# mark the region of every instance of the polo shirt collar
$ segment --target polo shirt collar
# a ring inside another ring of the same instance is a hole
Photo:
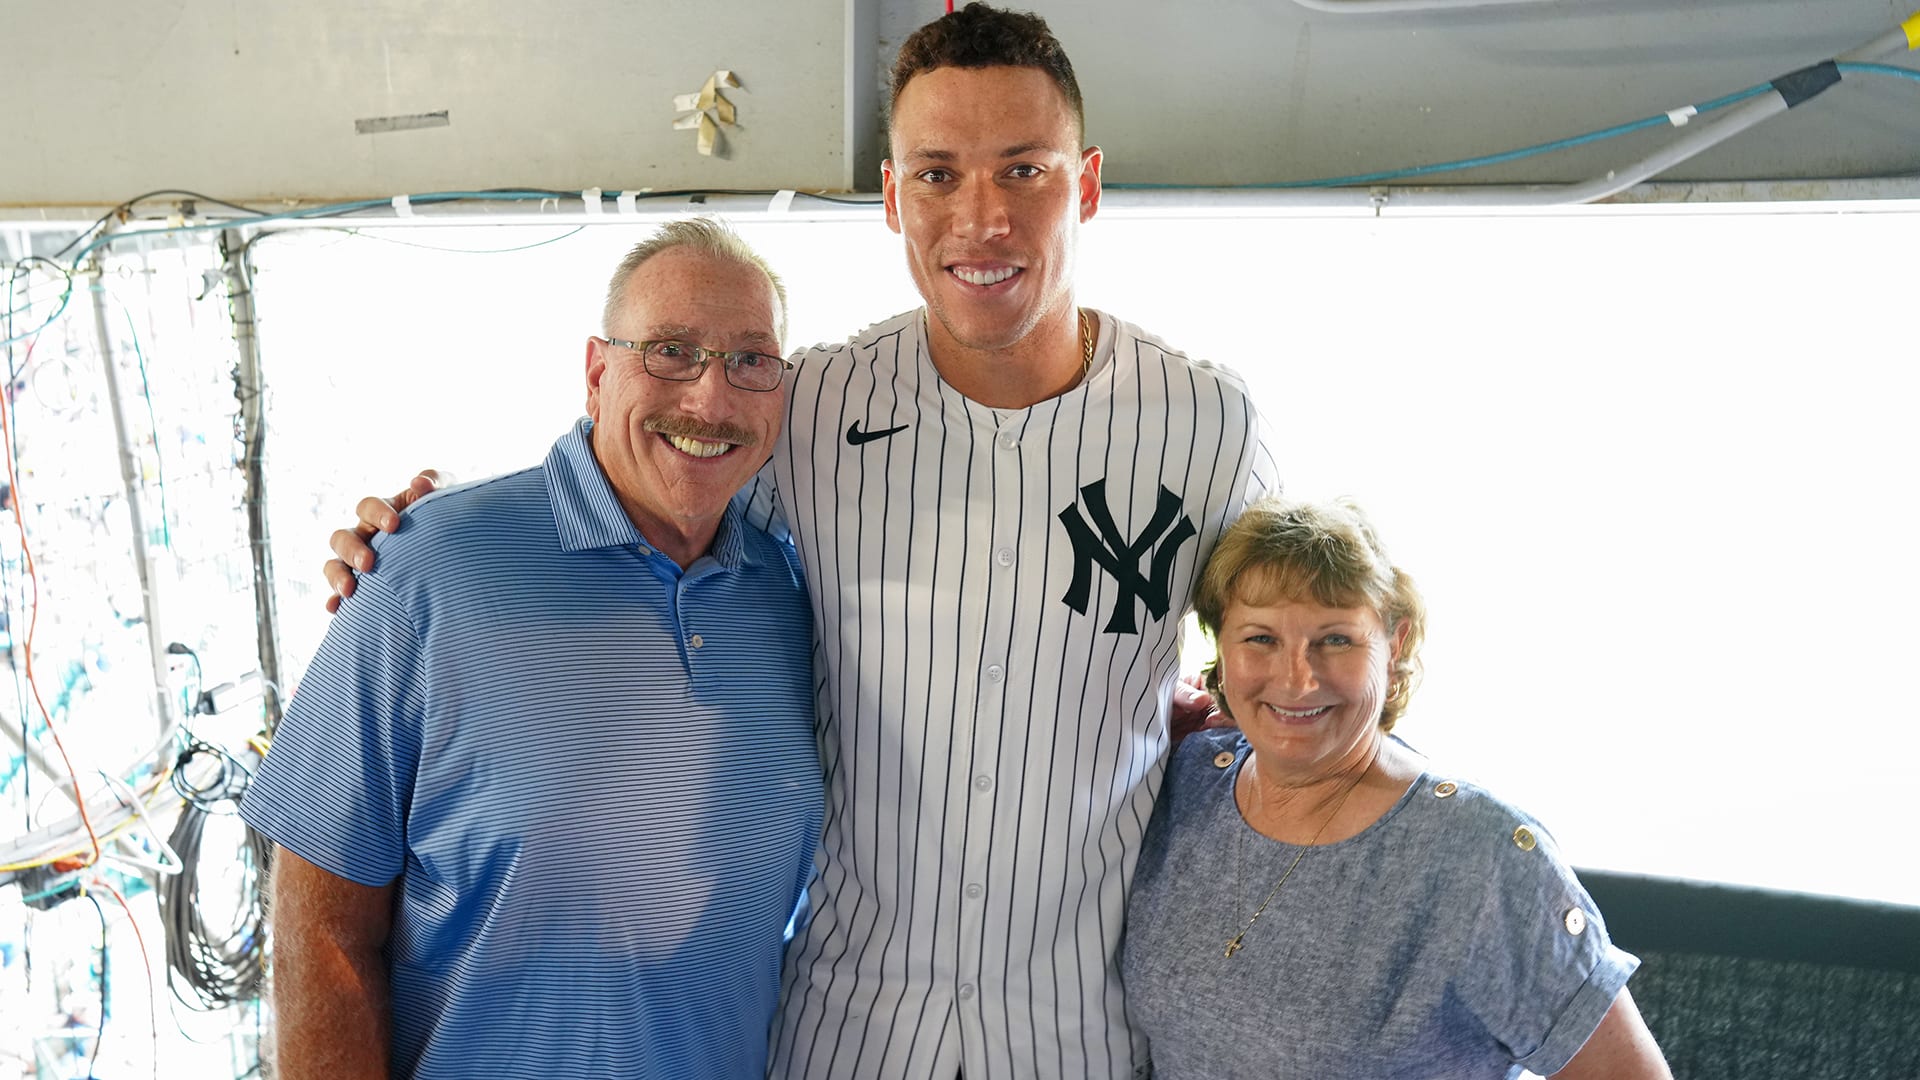
[[[626,514],[594,456],[590,440],[592,418],[583,417],[555,443],[545,463],[546,484],[562,550],[570,553],[614,547],[639,547],[656,554],[659,550],[645,539]],[[739,498],[730,499],[707,556],[729,570],[756,563],[745,537],[746,524]]]

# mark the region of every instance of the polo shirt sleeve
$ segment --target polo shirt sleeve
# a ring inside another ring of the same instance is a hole
[[[1495,848],[1482,905],[1472,930],[1469,955],[1458,980],[1463,1002],[1520,1066],[1542,1076],[1564,1069],[1597,1027],[1640,961],[1612,945],[1595,905],[1540,825],[1526,820],[1484,840]],[[1517,843],[1514,834],[1527,830]]]
[[[342,605],[298,688],[241,807],[246,822],[297,855],[338,876],[375,888],[391,883],[406,866],[406,821],[419,760],[423,704],[419,640],[410,617],[379,574],[362,576],[354,596]]]

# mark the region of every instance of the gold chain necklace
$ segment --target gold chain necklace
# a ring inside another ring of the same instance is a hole
[[[1091,320],[1085,308],[1079,308],[1078,312],[1083,350],[1083,368],[1082,383],[1089,377],[1093,357],[1094,343]]]
[[[1348,798],[1371,768],[1380,753],[1378,744],[1367,765],[1347,787],[1307,844],[1301,848],[1271,890],[1240,931],[1226,943],[1223,956],[1230,959],[1242,948],[1245,935],[1253,928],[1309,849],[1313,847],[1343,807]],[[1235,833],[1235,900],[1240,894],[1241,841],[1244,831]]]

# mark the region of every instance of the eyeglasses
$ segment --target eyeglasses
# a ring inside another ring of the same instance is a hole
[[[709,349],[674,339],[635,342],[630,340],[606,338],[605,343],[639,352],[648,375],[668,381],[695,381],[702,377],[709,361],[721,361],[727,382],[734,387],[751,392],[769,392],[779,387],[784,372],[796,366],[792,362],[777,356],[748,350],[730,351]]]

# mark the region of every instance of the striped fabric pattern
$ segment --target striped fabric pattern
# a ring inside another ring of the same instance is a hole
[[[821,711],[829,806],[810,923],[791,946],[772,1074],[821,1080],[976,1077],[1128,1077],[1145,1068],[1145,1050],[1128,1029],[1116,959],[1127,887],[1160,780],[1168,741],[1165,715],[1195,574],[1221,531],[1251,497],[1278,489],[1277,471],[1244,386],[1231,372],[1184,357],[1135,328],[1103,315],[1095,369],[1084,386],[1024,410],[993,410],[966,399],[940,379],[928,358],[920,310],[881,323],[847,344],[806,351],[796,373],[785,434],[754,490],[751,520],[790,528],[809,581],[822,657]]]
[[[293,852],[335,874],[374,887],[399,880],[390,941],[396,1077],[762,1077],[787,924],[813,867],[822,806],[805,590],[792,551],[730,511],[711,553],[685,571],[646,544],[619,506],[593,457],[584,419],[539,467],[439,493],[409,509],[403,529],[378,543],[379,565],[341,609],[294,699],[242,810],[247,820]]]

